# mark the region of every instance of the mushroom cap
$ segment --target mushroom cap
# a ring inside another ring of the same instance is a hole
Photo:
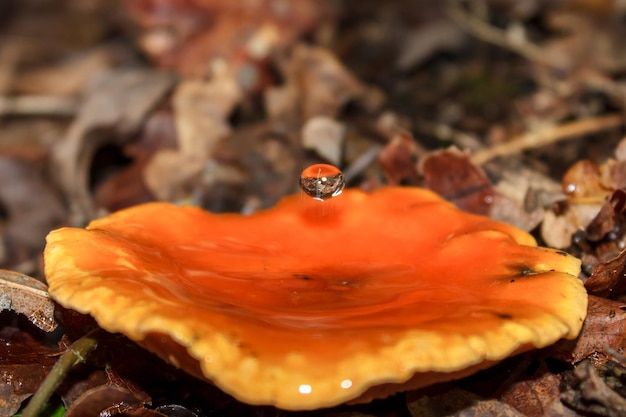
[[[51,296],[62,306],[92,315],[105,330],[119,332],[192,374],[211,381],[241,401],[290,409],[312,409],[336,405],[347,401],[362,400],[465,376],[520,351],[547,346],[561,338],[575,338],[586,314],[587,296],[578,277],[581,261],[563,252],[537,246],[532,236],[512,226],[462,212],[427,189],[390,187],[369,193],[347,189],[337,201],[316,202],[305,196],[289,196],[273,208],[249,216],[209,213],[197,208],[151,203],[126,209],[92,222],[86,229],[64,228],[49,233],[45,253],[45,269]]]

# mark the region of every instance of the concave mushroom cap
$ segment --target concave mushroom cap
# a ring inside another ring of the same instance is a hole
[[[330,406],[353,400],[367,400],[398,391],[462,377],[518,352],[546,346],[561,338],[575,338],[586,314],[587,296],[578,275],[581,262],[563,252],[539,247],[530,235],[514,227],[460,211],[428,190],[413,188],[383,188],[371,193],[348,189],[335,201],[317,202],[305,196],[288,196],[275,207],[249,216],[208,213],[198,208],[152,203],[130,208],[92,222],[86,229],[64,228],[50,233],[45,251],[45,268],[51,296],[63,306],[92,315],[105,330],[121,333],[170,362],[212,382],[241,401],[290,409],[311,409]]]

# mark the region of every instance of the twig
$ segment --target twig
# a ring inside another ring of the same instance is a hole
[[[521,55],[530,61],[537,62],[553,67],[557,67],[557,65],[544,51],[541,47],[529,41],[524,36],[511,36],[504,30],[495,27],[475,16],[468,13],[462,8],[459,0],[448,0],[448,5],[447,10],[448,14],[456,23],[476,37],[482,40],[515,52]]]
[[[98,328],[93,330],[73,343],[61,356],[30,400],[28,404],[24,409],[22,413],[22,417],[37,417],[41,412],[49,399],[72,367],[81,362],[83,362],[90,352],[95,349],[100,341],[105,338],[109,334]]]
[[[383,147],[378,145],[374,145],[354,160],[343,172],[346,183],[349,183],[356,177],[370,164],[378,157]]]
[[[471,157],[472,162],[480,165],[498,156],[503,156],[515,154],[529,149],[541,147],[561,141],[597,132],[617,128],[625,124],[625,118],[623,114],[610,114],[608,115],[580,119],[572,122],[557,126],[540,130],[536,132],[528,132],[514,138],[509,141],[474,153]]]
[[[469,133],[468,133],[454,129],[448,125],[441,123],[435,123],[424,120],[418,120],[416,123],[416,131],[435,137],[439,140],[452,142],[461,149],[468,149],[472,151],[477,151],[484,148],[484,146],[477,137]]]
[[[15,115],[23,115],[30,116],[34,115],[55,116],[73,116],[78,112],[79,104],[76,99],[71,98],[48,96],[19,96],[17,97],[0,97],[0,116]]]

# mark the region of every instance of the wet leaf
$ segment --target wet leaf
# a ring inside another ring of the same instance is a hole
[[[74,401],[67,409],[65,417],[85,417],[100,416],[104,415],[109,416],[131,413],[143,407],[144,404],[129,391],[118,386],[112,385],[100,385],[85,392]]]
[[[35,392],[55,362],[55,357],[59,352],[55,349],[47,347],[32,337],[29,333],[14,327],[7,326],[0,329],[0,415],[12,415],[16,413],[23,401]]]

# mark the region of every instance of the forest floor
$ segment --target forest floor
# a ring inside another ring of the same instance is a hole
[[[273,206],[284,196],[299,192],[298,180],[304,167],[323,162],[342,169],[348,187],[374,190],[387,185],[429,188],[464,210],[509,223],[532,234],[540,245],[565,251],[583,260],[580,277],[590,294],[587,320],[578,340],[513,357],[472,377],[363,404],[299,412],[247,405],[167,365],[123,337],[109,337],[81,365],[71,370],[47,402],[46,415],[215,416],[516,416],[618,416],[626,414],[625,297],[626,227],[626,5],[617,1],[553,0],[344,1],[316,0],[281,1],[175,0],[84,1],[6,0],[0,2],[0,264],[0,337],[4,342],[0,348],[0,415],[13,415],[23,408],[67,346],[85,334],[85,322],[65,310],[59,331],[51,332],[40,323],[54,317],[48,309],[42,253],[47,233],[62,226],[84,227],[92,220],[127,207],[158,200],[202,207],[208,211],[250,214]]]

